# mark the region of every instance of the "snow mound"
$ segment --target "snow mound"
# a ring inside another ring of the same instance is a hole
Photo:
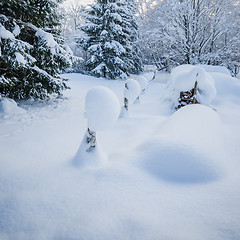
[[[104,166],[107,161],[107,157],[103,151],[102,151],[101,147],[98,142],[98,140],[96,140],[96,145],[94,149],[91,150],[93,151],[88,151],[89,147],[89,144],[87,143],[88,139],[87,141],[88,134],[86,133],[78,150],[73,160],[73,164],[76,168],[77,167],[91,168]]]
[[[196,65],[202,68],[207,72],[211,72],[222,73],[232,76],[231,75],[230,71],[225,67],[223,66],[215,66],[207,65],[203,65],[199,64],[201,65]]]
[[[141,75],[136,75],[132,77],[137,80],[141,88],[141,90],[143,93],[146,89],[148,85],[148,81],[145,76]]]
[[[140,94],[141,89],[139,84],[136,80],[132,79],[128,79],[125,84],[124,95],[129,101],[131,103],[135,101],[136,99]]]
[[[175,113],[163,124],[160,130],[160,135],[148,141],[139,147],[139,152],[138,163],[141,167],[156,177],[166,181],[178,183],[201,183],[213,181],[219,179],[223,173],[222,168],[225,154],[223,136],[221,132],[221,124],[217,113],[211,109],[205,106],[196,104],[186,106]]]
[[[216,100],[223,101],[228,101],[230,100],[235,102],[239,102],[240,100],[240,81],[236,78],[229,76],[229,74],[219,73],[211,73],[211,75],[214,80],[216,89],[217,89],[217,93]]]
[[[88,120],[88,127],[93,131],[95,131],[104,130],[113,126],[117,120],[119,116],[120,112],[120,105],[118,99],[114,93],[109,89],[105,87],[99,86],[97,86],[88,91],[86,95],[85,102],[85,106],[86,116]]]
[[[4,118],[16,115],[21,114],[25,112],[24,109],[20,108],[14,100],[7,98],[0,98],[0,117],[4,117]]]
[[[178,94],[182,91],[189,91],[194,88],[194,85],[197,80],[197,99],[199,103],[209,106],[211,102],[216,96],[216,89],[214,84],[214,80],[212,79],[211,75],[207,73],[204,69],[200,67],[196,67],[189,65],[184,65],[178,67],[174,69],[171,75],[172,79],[172,84],[174,89]],[[177,99],[173,99],[174,102]]]

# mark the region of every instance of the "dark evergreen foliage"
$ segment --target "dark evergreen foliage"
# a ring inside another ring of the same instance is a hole
[[[0,61],[0,92],[1,96],[17,99],[39,98],[43,99],[48,97],[52,93],[60,94],[67,87],[64,79],[60,78],[59,74],[72,63],[69,55],[59,43],[57,34],[60,16],[57,13],[57,5],[56,1],[46,0],[20,0],[16,1],[10,0],[3,0],[0,4],[0,44],[1,48]],[[54,39],[52,33],[54,33]]]

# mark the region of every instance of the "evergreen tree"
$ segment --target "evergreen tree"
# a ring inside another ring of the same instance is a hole
[[[125,77],[128,73],[128,61],[126,61],[127,57],[128,57],[126,47],[128,43],[128,34],[123,31],[123,19],[120,12],[124,11],[119,4],[119,0],[98,0],[96,4],[91,5],[91,9],[87,10],[86,18],[88,22],[86,25],[80,28],[86,35],[85,37],[77,39],[78,44],[85,50],[89,53],[89,58],[86,63],[86,69],[93,75],[100,77],[104,77],[114,79],[117,77]]]
[[[133,0],[124,0],[121,4],[125,5],[125,8],[121,8],[126,10],[122,12],[122,16],[125,20],[126,24],[125,23],[126,28],[126,32],[129,37],[128,42],[129,48],[128,46],[129,51],[129,55],[130,59],[129,64],[129,72],[131,73],[138,74],[143,71],[142,54],[138,41],[139,39],[138,29],[139,29],[137,21],[135,15],[137,10],[135,1]]]
[[[16,99],[39,98],[43,99],[54,93],[60,94],[63,90],[67,88],[65,81],[59,75],[62,71],[71,64],[71,57],[69,53],[65,51],[58,37],[58,28],[60,16],[57,13],[58,1],[48,0],[20,0],[16,1],[10,0],[3,0],[0,4],[0,44],[1,48],[0,61],[0,95]]]

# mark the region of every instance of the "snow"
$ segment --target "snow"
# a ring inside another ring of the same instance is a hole
[[[210,74],[214,80],[217,94],[211,105],[212,109],[203,105],[186,106],[175,112],[166,97],[169,92],[169,81],[165,81],[165,74],[158,73],[158,80],[151,81],[139,104],[131,104],[131,117],[119,119],[112,128],[97,132],[97,140],[101,151],[96,153],[97,158],[89,157],[77,168],[74,161],[77,157],[88,126],[87,119],[84,118],[85,100],[87,92],[98,85],[112,90],[120,102],[123,98],[125,81],[121,80],[110,81],[102,78],[96,78],[79,74],[64,74],[72,89],[65,92],[64,97],[45,103],[22,103],[17,106],[26,109],[20,116],[11,115],[7,118],[0,118],[0,239],[35,240],[73,239],[90,240],[128,240],[132,239],[145,240],[169,239],[184,240],[188,239],[201,240],[211,239],[224,240],[238,240],[240,236],[239,224],[240,220],[240,176],[239,172],[240,166],[240,109],[239,80],[222,73],[211,72]],[[9,112],[15,112],[16,103],[14,109]]]
[[[16,115],[22,114],[24,111],[24,109],[21,109],[14,100],[7,98],[0,98],[0,119],[3,118],[11,118]]]
[[[14,39],[15,37],[14,36],[10,31],[6,30],[6,29],[0,22],[0,38],[7,39]]]
[[[180,66],[173,69],[172,74],[171,73],[173,83],[173,87],[176,92],[179,96],[181,91],[189,91],[194,88],[195,83],[197,80],[197,99],[200,103],[208,106],[216,96],[216,90],[214,82],[210,74],[206,72],[203,68],[197,66],[197,67],[190,65],[186,65],[184,66]],[[174,98],[173,101],[175,100]]]
[[[221,131],[222,128],[220,120],[217,113],[213,110],[203,105],[197,104],[193,104],[185,107],[176,112],[168,119],[163,123],[162,127],[158,130],[159,134],[154,138],[148,141],[139,147],[139,155],[137,158],[141,163],[142,168],[148,171],[155,176],[167,181],[181,183],[186,183],[207,182],[220,179],[222,175],[221,165],[223,165],[225,156],[223,135]]]
[[[86,116],[88,120],[88,126],[90,129],[95,131],[104,130],[114,125],[119,116],[120,110],[120,105],[118,100],[114,93],[109,89],[105,87],[99,86],[97,86],[87,92],[86,96],[85,105]]]
[[[19,26],[15,23],[15,26],[13,32],[14,36],[18,36],[19,35],[21,31]]]
[[[229,75],[231,75],[230,71],[225,67],[223,66],[218,66],[204,65],[198,64],[200,65],[196,65],[199,66],[205,70],[207,72],[214,72],[223,73]]]
[[[55,54],[57,49],[61,49],[57,43],[54,39],[52,34],[44,31],[40,29],[37,29],[36,33],[35,35],[41,39],[46,43],[47,47],[49,47],[51,52],[51,54]]]
[[[35,35],[37,36],[35,37],[38,37],[44,40],[50,48],[54,48],[57,44],[53,37],[53,35],[40,29],[39,28]]]
[[[140,94],[140,86],[138,82],[136,80],[132,79],[128,79],[125,83],[124,94],[124,96],[128,99],[130,103],[133,103]]]
[[[27,63],[25,59],[24,58],[24,57],[21,53],[17,52],[15,52],[15,54],[17,62],[23,65],[25,65]]]
[[[107,161],[107,157],[104,153],[99,144],[98,140],[96,140],[96,145],[93,150],[89,151],[89,144],[87,143],[88,139],[88,136],[87,131],[84,136],[81,144],[73,160],[73,166],[77,167],[86,168],[98,168],[105,165]]]
[[[221,101],[221,103],[231,101],[235,101],[237,102],[239,98],[240,88],[240,81],[236,78],[232,77],[228,74],[221,73],[217,72],[211,74],[214,80],[216,89],[217,91],[217,96],[215,100],[217,101]]]
[[[142,75],[132,75],[133,78],[137,80],[141,88],[141,89],[143,93],[146,89],[148,85],[148,80]]]

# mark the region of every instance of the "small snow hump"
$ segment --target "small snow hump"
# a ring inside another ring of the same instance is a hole
[[[217,113],[208,107],[201,105],[188,105],[173,114],[162,126],[158,135],[154,138],[146,142],[139,147],[139,155],[137,165],[149,173],[158,178],[169,182],[190,184],[197,183],[205,183],[218,180],[218,179],[222,178],[225,158],[224,143],[223,136],[221,132],[221,123]]]
[[[20,108],[14,100],[9,98],[0,98],[0,117],[6,117],[15,116],[19,114],[21,114],[25,112],[24,109]]]
[[[114,125],[118,118],[120,113],[120,104],[115,94],[109,89],[105,87],[99,86],[98,86],[89,90],[86,95],[85,102],[85,106],[86,116],[88,120],[88,126],[91,130],[95,131],[104,130]]]

